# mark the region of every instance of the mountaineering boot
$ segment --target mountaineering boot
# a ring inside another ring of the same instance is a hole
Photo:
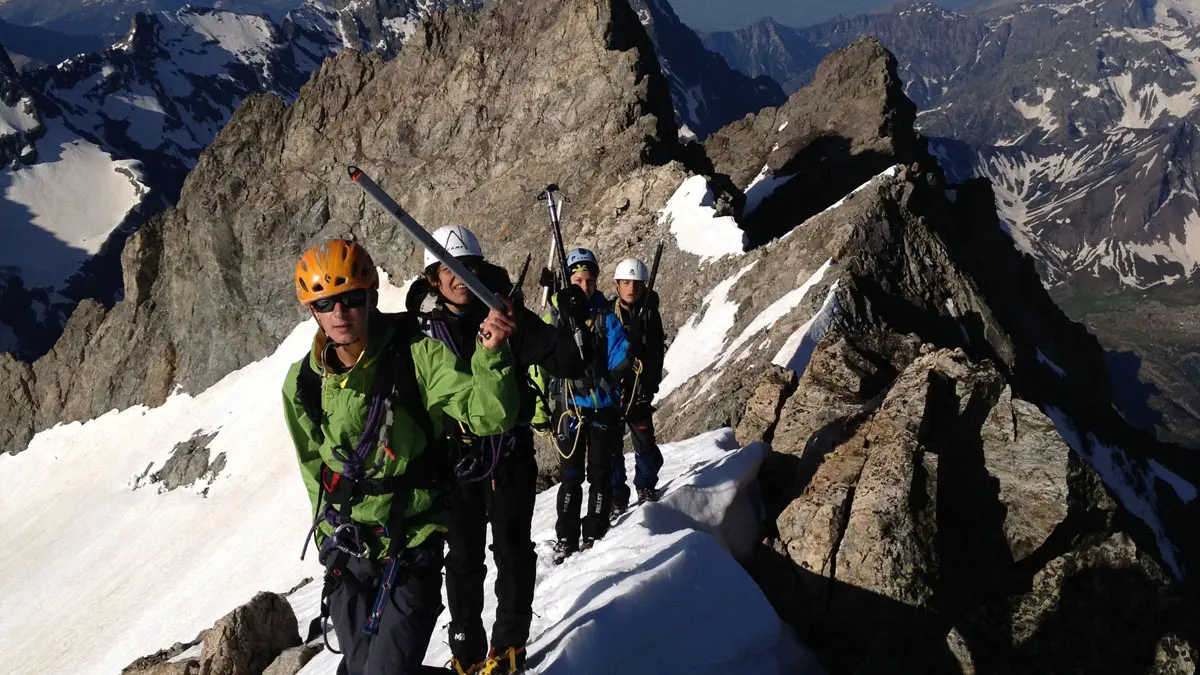
[[[616,503],[614,502],[611,509],[609,518],[610,524],[615,523],[618,518],[628,509],[628,505]]]
[[[583,539],[582,545],[580,546],[580,550],[584,551],[588,550],[592,548],[595,542],[594,538],[587,537]]]
[[[566,539],[559,539],[554,545],[552,562],[556,565],[560,564],[568,557],[579,550],[578,544]]]
[[[638,500],[638,505],[639,505],[649,502],[657,502],[659,498],[658,490],[651,488],[641,488],[637,490]]]
[[[526,654],[524,647],[510,647],[500,650],[492,649],[480,675],[506,675],[524,672]]]

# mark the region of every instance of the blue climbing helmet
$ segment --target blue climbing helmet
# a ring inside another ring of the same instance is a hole
[[[591,250],[583,248],[576,248],[567,253],[566,259],[567,267],[570,273],[584,269],[589,271],[595,276],[599,276],[599,267],[596,256]]]

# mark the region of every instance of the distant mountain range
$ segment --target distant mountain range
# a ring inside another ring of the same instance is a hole
[[[177,201],[184,178],[245,98],[256,93],[272,93],[290,102],[326,57],[347,48],[394,56],[418,29],[422,18],[455,5],[471,12],[482,7],[480,0],[382,0],[368,4],[351,0],[309,0],[277,21],[265,16],[194,7],[130,15],[128,32],[111,47],[80,53],[100,38],[80,38],[42,28],[0,24],[4,47],[21,58],[0,61],[0,167],[0,213],[8,226],[0,240],[0,351],[14,351],[21,359],[33,359],[50,348],[77,303],[88,297],[109,305],[123,293],[118,263],[126,238],[154,214]],[[665,0],[634,0],[637,17],[650,34],[676,110],[676,122],[682,136],[701,138],[747,113],[784,102],[783,90],[770,78],[752,78],[732,69],[705,48],[697,35],[679,21]],[[49,16],[53,7],[126,12],[156,3],[155,2],[51,3],[39,10]],[[32,5],[12,0],[0,6],[0,17]],[[280,2],[236,4],[264,10]],[[48,18],[43,24],[58,27],[60,22]]]
[[[867,33],[875,36],[897,56],[906,92],[921,109],[917,125],[931,141],[931,150],[954,179],[982,175],[995,185],[1000,213],[1017,246],[1035,258],[1044,281],[1116,351],[1132,351],[1153,362],[1142,366],[1164,396],[1161,411],[1200,444],[1200,391],[1188,373],[1200,365],[1200,332],[1181,328],[1199,322],[1187,300],[1200,268],[1200,159],[1197,106],[1200,102],[1200,0],[1167,0],[1120,3],[1086,0],[1071,2],[991,2],[956,13],[929,2],[899,5],[883,11],[800,29],[765,21],[738,31],[705,35],[705,43],[734,67],[750,75],[769,75],[791,92],[809,80],[821,57]],[[1151,315],[1131,324],[1114,311],[1132,305]]]

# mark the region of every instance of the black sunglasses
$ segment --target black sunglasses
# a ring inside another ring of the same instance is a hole
[[[358,309],[366,306],[368,302],[369,294],[367,290],[363,289],[357,289],[334,296],[322,298],[312,302],[311,307],[320,313],[327,313],[332,311],[336,305],[340,302],[345,310]]]

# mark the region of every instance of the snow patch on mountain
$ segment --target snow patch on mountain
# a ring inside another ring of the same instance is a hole
[[[274,24],[265,17],[224,12],[194,13],[183,15],[176,15],[177,21],[185,27],[184,33],[193,33],[207,39],[203,42],[214,41],[216,45],[244,63],[266,64],[270,51],[269,47],[277,46],[279,41]]]
[[[781,319],[797,308],[811,290],[822,281],[826,272],[834,265],[831,258],[822,265],[800,286],[782,296],[757,315],[724,351],[724,355],[718,363],[716,368],[722,368],[733,359],[741,360],[750,355],[750,349],[742,349],[748,342],[762,331],[772,327]],[[758,348],[766,346],[765,340]]]
[[[803,375],[811,358],[816,346],[825,336],[835,320],[837,304],[836,292],[838,284],[834,282],[831,286],[821,308],[787,339],[773,358],[772,364],[795,371],[798,377]]]
[[[0,172],[0,190],[5,198],[0,203],[0,219],[5,222],[4,246],[0,246],[0,266],[18,270],[26,286],[55,286],[64,282],[87,257],[98,252],[111,233],[142,200],[147,191],[142,181],[140,164],[129,160],[117,160],[98,146],[77,137],[57,119],[46,122],[47,132],[37,143],[39,164]]]
[[[1180,28],[1196,24],[1200,18],[1200,4],[1193,0],[1156,0],[1153,6],[1156,23]]]
[[[1061,126],[1048,104],[1056,94],[1056,90],[1052,88],[1038,87],[1036,91],[1036,103],[1030,103],[1021,99],[1012,102],[1013,107],[1026,119],[1036,121],[1038,127],[1047,133],[1052,132]]]
[[[728,331],[735,325],[739,304],[729,299],[729,295],[735,284],[755,266],[754,262],[747,265],[712,289],[703,299],[700,310],[689,317],[679,329],[664,357],[664,376],[654,402],[663,401],[670,393],[713,364],[722,354]]]
[[[734,218],[729,216],[717,216],[714,206],[714,194],[705,176],[695,175],[686,179],[671,197],[659,215],[659,224],[668,224],[677,244],[681,250],[700,256],[702,262],[709,262],[726,256],[743,254],[744,250],[744,234]]]
[[[1101,442],[1091,433],[1081,437],[1074,423],[1059,409],[1049,406],[1043,411],[1052,421],[1056,429],[1065,442],[1099,474],[1104,482],[1126,510],[1146,524],[1155,537],[1161,557],[1176,578],[1183,579],[1185,574],[1178,562],[1179,550],[1169,539],[1158,512],[1157,494],[1153,479],[1157,476],[1170,484],[1177,494],[1195,496],[1196,487],[1156,462],[1151,467],[1132,462],[1123,450]]]
[[[407,42],[415,33],[420,20],[415,17],[393,17],[384,19],[382,23],[385,29],[391,32],[394,37],[402,42]]]
[[[769,165],[764,165],[758,174],[745,189],[746,202],[743,211],[743,215],[750,215],[761,203],[765,199],[775,192],[778,188],[787,183],[795,174],[780,176],[771,175]]]
[[[81,58],[59,68],[60,72],[46,85],[45,94],[61,106],[72,125],[123,147],[125,138],[140,150],[161,150],[191,167],[246,95],[267,90],[289,101],[296,95],[305,75],[282,65],[291,61],[290,46],[278,29],[268,18],[217,11],[184,9],[176,12],[161,12],[152,16],[155,27],[140,27],[134,31],[152,32],[137,39],[154,41],[154,58],[149,64],[122,59]],[[124,127],[123,134],[113,130],[114,123]]]
[[[0,138],[18,133],[29,133],[39,128],[42,125],[34,113],[34,102],[27,97],[23,97],[11,106],[0,103]]]

